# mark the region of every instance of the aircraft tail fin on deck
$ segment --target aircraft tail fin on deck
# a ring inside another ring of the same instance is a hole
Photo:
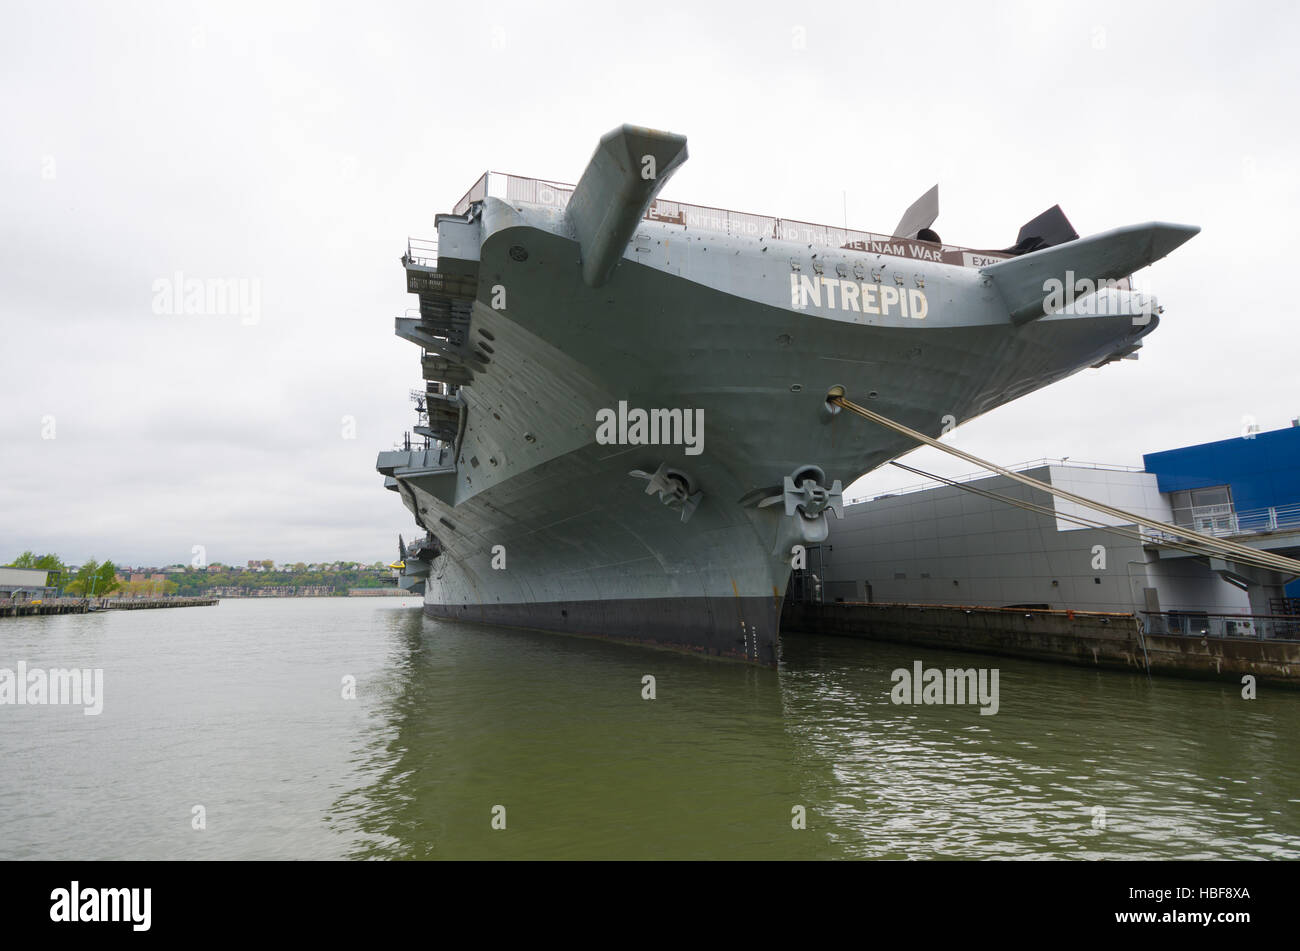
[[[1052,281],[1060,282],[1056,288],[1085,279],[1095,283],[1121,279],[1162,258],[1199,233],[1200,227],[1159,222],[1150,222],[1115,229],[1002,261],[981,269],[983,275],[990,278],[1001,294],[1014,323],[1023,324],[1052,312],[1045,304],[1052,292]]]
[[[670,176],[687,159],[686,140],[683,136],[631,125],[624,125],[603,136],[567,204],[567,214],[575,229],[582,253],[583,280],[589,287],[599,287],[608,280],[651,202]]]
[[[938,202],[938,185],[936,184],[908,207],[892,233],[896,237],[916,238],[922,230],[930,229],[937,219],[939,211]]]

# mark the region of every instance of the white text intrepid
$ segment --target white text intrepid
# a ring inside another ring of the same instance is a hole
[[[828,278],[821,275],[810,276],[792,273],[790,277],[791,289],[791,307],[797,310],[806,310],[810,305],[858,313],[888,316],[892,313],[905,318],[924,319],[928,312],[928,302],[924,292],[915,288],[910,289],[888,284],[863,282],[842,278]]]

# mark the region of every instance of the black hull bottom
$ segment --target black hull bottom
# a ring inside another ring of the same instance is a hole
[[[426,603],[423,611],[429,617],[590,636],[746,661],[776,667],[780,599],[773,597],[725,598],[643,599],[535,603],[454,605]]]

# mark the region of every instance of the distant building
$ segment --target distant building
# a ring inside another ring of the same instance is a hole
[[[1143,529],[1139,539],[1068,521],[1077,514],[1113,527],[1124,523],[998,475],[951,485],[925,486],[846,506],[844,520],[833,521],[828,542],[808,548],[808,568],[793,574],[789,596],[797,600],[885,602],[1135,612],[1154,630],[1298,637],[1297,624],[1272,617],[1300,613],[1300,580],[1175,548],[1164,534]],[[1145,455],[1146,471],[1120,466],[1044,463],[1021,471],[1029,477],[1136,514],[1291,557],[1300,557],[1300,426]],[[1040,510],[1018,507],[980,492],[1008,498]]]
[[[52,598],[56,596],[57,589],[47,584],[49,571],[42,569],[27,569],[7,567],[0,567],[0,599],[22,601]]]
[[[336,589],[332,586],[285,586],[252,587],[244,586],[219,586],[211,588],[206,592],[208,596],[227,598],[244,598],[326,597],[335,596]]]

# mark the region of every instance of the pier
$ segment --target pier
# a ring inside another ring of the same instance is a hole
[[[37,615],[72,614],[87,613],[89,600],[82,598],[55,598],[27,600],[0,599],[0,617],[11,617]]]
[[[202,606],[213,606],[219,603],[217,598],[205,597],[119,598],[64,598],[22,600],[0,599],[0,617],[38,616],[68,614],[81,614],[103,610],[132,610]]]
[[[182,596],[180,597],[145,598],[115,598],[93,599],[99,603],[92,609],[99,610],[129,610],[204,606],[216,606],[220,600],[215,597]]]

